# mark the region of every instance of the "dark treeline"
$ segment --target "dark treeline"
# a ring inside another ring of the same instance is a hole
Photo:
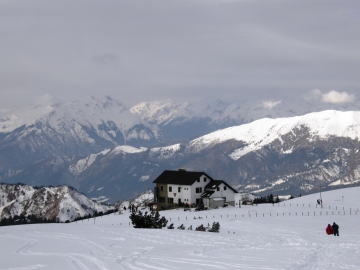
[[[21,214],[20,216],[18,215],[13,216],[13,217],[6,218],[1,219],[0,224],[0,226],[16,225],[27,224],[46,223],[54,223],[57,221],[32,215],[24,216],[26,215]]]
[[[279,197],[277,195],[275,199],[271,193],[270,195],[254,199],[253,202],[253,204],[271,203],[279,203],[280,201]]]
[[[1,219],[0,224],[0,226],[18,225],[25,224],[29,224],[48,223],[59,223],[61,222],[57,219],[50,219],[39,217],[35,215],[28,215],[26,216],[22,214],[20,216],[16,215],[12,217],[6,218]],[[89,214],[83,217],[79,217],[74,220],[75,221],[91,218],[106,215],[113,213],[117,211],[117,209],[113,209],[105,212],[105,213],[101,212],[97,212],[96,211],[94,215]],[[64,222],[66,223],[70,223],[70,221],[68,220]]]

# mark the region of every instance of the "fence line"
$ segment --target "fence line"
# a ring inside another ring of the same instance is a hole
[[[302,217],[306,216],[310,217],[311,216],[317,216],[328,215],[343,216],[347,215],[346,211],[341,211],[337,210],[339,211],[326,211],[323,213],[322,211],[318,212],[309,212],[311,211],[305,212],[301,212]],[[270,217],[276,217],[283,216],[290,216],[294,215],[296,216],[300,216],[300,212],[280,212],[275,213],[263,213],[259,214],[261,217],[261,214],[263,218]],[[216,218],[220,220],[223,218],[223,215],[210,215],[208,218],[208,215],[203,216],[199,215],[200,216],[193,216],[192,218],[193,220],[202,219],[216,219]],[[226,218],[234,218],[239,217],[237,218],[241,219],[248,217],[250,218],[254,217],[256,218],[258,217],[258,213],[257,212],[253,215],[249,214],[251,213],[246,214],[236,215],[226,215]],[[188,216],[184,216],[186,217],[177,217],[177,221],[186,220],[188,220]],[[359,211],[357,210],[354,212],[349,211],[348,215],[358,215]],[[169,220],[171,223],[172,219],[176,219],[176,217],[171,218],[170,216]],[[131,222],[129,222],[129,226],[131,226]],[[122,223],[119,224],[122,225]]]
[[[328,209],[333,209],[330,207],[335,207],[335,210],[341,210],[341,207],[343,211],[347,211],[346,210],[344,206],[340,207],[332,205],[328,205]],[[311,204],[304,204],[300,204],[300,208],[301,206],[302,205],[303,208],[306,207],[310,208],[314,206]],[[322,207],[317,204],[315,204],[315,208],[318,208],[318,205],[321,209],[325,209],[325,208],[324,204],[323,207]],[[290,202],[288,206],[292,207],[292,205]],[[281,203],[277,203],[278,206],[281,206]],[[282,203],[284,207],[285,205],[286,207],[286,203]],[[296,207],[299,207],[299,204],[296,204]],[[355,211],[359,211],[358,207],[356,210],[355,208]],[[352,209],[350,206],[349,210],[352,211]],[[257,203],[256,206],[258,205]],[[274,203],[273,206],[275,205]]]

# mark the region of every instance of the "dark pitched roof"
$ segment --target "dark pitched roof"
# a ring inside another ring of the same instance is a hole
[[[206,176],[209,180],[213,180],[210,176],[203,172],[196,172],[181,170],[174,171],[168,170],[166,170],[156,178],[153,182],[154,183],[172,184],[185,185],[192,185],[198,179],[203,175],[207,175]]]
[[[205,191],[207,189],[214,189],[218,187],[219,185],[223,183],[225,185],[230,188],[230,189],[234,191],[234,193],[239,193],[233,188],[232,188],[229,184],[222,180],[214,180],[210,181],[205,187]]]
[[[222,182],[223,184],[223,181],[221,180],[213,180],[209,182],[205,187],[205,189],[214,189],[218,187]]]
[[[210,197],[214,192],[215,194],[215,191],[205,191],[201,196],[202,198],[206,197]]]

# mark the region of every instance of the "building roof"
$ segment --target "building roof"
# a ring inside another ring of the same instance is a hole
[[[214,181],[213,180],[210,176],[203,172],[198,172],[182,170],[178,170],[174,171],[170,170],[166,170],[156,178],[153,182],[153,183],[160,184],[168,184],[187,185],[191,185],[196,181],[203,175],[207,175],[206,176],[210,181]]]
[[[210,197],[214,192],[215,194],[215,191],[206,191],[202,193],[201,197],[204,198]]]
[[[205,187],[205,191],[207,189],[213,189],[217,188],[220,184],[224,184],[225,185],[233,191],[235,192],[233,193],[238,193],[235,189],[230,186],[229,184],[222,180],[214,180],[210,181]]]

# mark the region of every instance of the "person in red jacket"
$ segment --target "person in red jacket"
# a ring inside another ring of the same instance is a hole
[[[329,235],[334,234],[334,231],[331,225],[329,223],[326,229],[326,233]]]

